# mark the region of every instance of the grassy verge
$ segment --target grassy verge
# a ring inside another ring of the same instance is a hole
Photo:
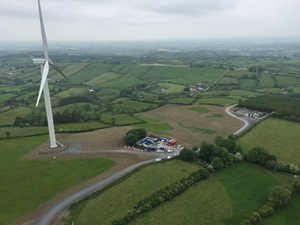
[[[99,158],[95,159],[49,160],[21,160],[20,157],[46,140],[45,136],[35,137],[0,141],[1,146],[0,153],[0,175],[1,179],[0,194],[0,224],[8,224],[33,210],[44,202],[50,199],[59,193],[71,187],[98,175],[102,173],[114,165],[113,161]]]

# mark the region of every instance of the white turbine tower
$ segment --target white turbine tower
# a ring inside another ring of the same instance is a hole
[[[33,59],[34,64],[40,64],[41,66],[41,71],[42,77],[38,96],[36,104],[36,108],[38,106],[42,92],[44,93],[44,99],[46,111],[48,126],[50,141],[50,148],[55,148],[58,146],[56,140],[54,127],[52,110],[49,91],[47,78],[49,70],[49,65],[59,72],[61,74],[69,81],[68,79],[58,67],[54,64],[53,64],[49,58],[48,53],[48,47],[46,35],[43,21],[40,0],[38,0],[39,17],[40,21],[42,39],[45,58],[43,59]]]

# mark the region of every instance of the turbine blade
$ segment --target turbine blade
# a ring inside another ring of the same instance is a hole
[[[41,7],[40,0],[38,0],[39,14],[40,21],[41,31],[43,45],[45,58],[47,60],[49,59],[48,52],[48,46],[47,41],[46,34],[43,21],[42,12]]]
[[[50,66],[53,68],[58,72],[70,83],[71,83],[67,76],[61,71],[63,70],[59,70],[61,69],[53,63],[51,62],[50,61]]]
[[[40,87],[38,97],[36,104],[36,108],[38,106],[42,92],[43,92],[44,85],[45,85],[49,70],[49,63],[47,60],[44,65],[43,71],[42,74],[42,78]]]

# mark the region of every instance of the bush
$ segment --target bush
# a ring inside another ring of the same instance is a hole
[[[235,142],[233,140],[229,139],[224,139],[220,142],[219,146],[222,147],[226,148],[228,151],[229,152],[234,154],[237,153],[235,146],[236,146]]]
[[[214,145],[213,144],[209,144],[206,142],[202,142],[200,150],[198,153],[198,157],[203,160],[209,162],[210,160],[211,155],[213,150]]]
[[[259,213],[261,217],[265,217],[270,215],[274,213],[275,210],[274,209],[272,206],[273,205],[267,204],[263,205],[259,210]]]
[[[230,158],[230,156],[228,150],[225,148],[217,146],[214,146],[213,149],[212,153],[210,157],[210,161],[211,160],[216,157],[218,157],[222,160],[223,164],[226,164],[231,161]]]

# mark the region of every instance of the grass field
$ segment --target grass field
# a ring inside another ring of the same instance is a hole
[[[278,158],[278,160],[295,164],[300,165],[299,137],[300,129],[300,123],[292,122],[280,119],[270,118],[260,123],[244,136],[237,141],[243,148],[245,152],[250,150],[256,146],[261,146],[266,148],[270,153],[275,154]]]
[[[130,77],[126,76],[128,77],[122,77],[119,79],[113,81],[109,81],[104,83],[99,84],[100,87],[107,88],[115,88],[122,89],[137,85],[137,84],[141,84],[144,83],[143,81],[134,77]]]
[[[51,159],[47,160],[23,160],[19,158],[37,146],[46,141],[47,137],[43,136],[8,140],[1,140],[0,157],[0,175],[1,179],[0,194],[0,210],[1,214],[0,219],[0,224],[9,224],[27,213],[29,213],[43,203],[64,190],[98,175],[114,165],[113,161],[101,159],[79,159],[65,160],[61,159],[55,160]]]
[[[113,105],[113,109],[116,109],[134,112],[138,112],[143,111],[147,109],[155,108],[158,105],[154,104],[141,102],[137,101],[133,101],[129,99],[125,98],[122,98],[115,100],[114,103],[117,103]]]
[[[0,117],[0,125],[2,125],[13,124],[16,116],[23,116],[29,114],[33,109],[26,107],[18,107],[2,113]]]
[[[108,64],[106,64],[92,63],[85,67],[84,70],[82,70],[76,73],[69,77],[70,81],[75,84],[80,84],[90,80],[108,71],[112,66]]]
[[[200,99],[197,101],[201,104],[207,104],[221,106],[225,106],[232,105],[237,103],[237,100],[236,99],[222,98],[203,98],[205,99]]]
[[[169,134],[168,131],[175,129],[167,123],[165,122],[149,122],[147,123],[138,124],[134,125],[135,127],[142,128],[146,130],[148,131],[146,132],[152,132],[156,134]]]
[[[116,125],[121,125],[134,124],[141,123],[142,121],[131,116],[127,114],[118,114],[114,115],[110,114],[101,114],[101,118],[104,123],[112,124],[112,118],[115,118],[116,120]]]
[[[253,211],[257,211],[264,203],[270,187],[288,181],[289,177],[283,174],[277,174],[267,170],[262,167],[247,163],[240,163],[232,166],[212,175],[207,179],[199,182],[191,187],[186,191],[172,200],[145,213],[135,219],[131,224],[159,225],[170,224],[182,225],[199,224],[224,224],[222,225],[238,224],[244,219],[250,217]],[[109,224],[115,219],[120,218],[133,208],[138,201],[150,195],[158,189],[178,180],[183,176],[185,176],[196,168],[194,165],[175,160],[166,163],[150,165],[135,173],[125,180],[82,205],[77,212],[78,217],[75,221],[75,224]]]
[[[16,94],[8,93],[4,93],[0,94],[0,104],[6,101],[11,98],[16,96]]]
[[[289,202],[284,207],[277,210],[275,214],[262,220],[261,224],[264,225],[279,225],[283,224],[294,225],[299,225],[300,217],[299,210],[300,212],[300,203],[299,205],[300,199],[300,194],[295,194]]]
[[[191,105],[195,100],[195,98],[173,98],[175,99],[171,99],[167,102],[173,104],[178,104]]]
[[[90,80],[85,83],[86,84],[90,86],[95,86],[99,84],[104,83],[119,77],[121,75],[116,73],[111,72],[107,72],[102,74],[101,75]]]
[[[2,138],[6,137],[6,131],[9,131],[10,133],[10,137],[18,137],[34,135],[41,134],[47,134],[48,132],[48,128],[46,127],[26,127],[22,128],[16,127],[0,127],[0,138]]]
[[[195,111],[199,113],[207,113],[211,111],[210,109],[203,107],[191,107],[187,109],[194,111]]]
[[[103,128],[112,126],[108,124],[99,123],[99,122],[92,121],[90,122],[73,123],[69,123],[56,125],[56,129],[61,132],[62,131],[78,131],[90,130]]]
[[[80,95],[84,93],[87,93],[88,92],[88,88],[70,88],[70,89],[60,92],[52,97],[57,98],[65,98],[70,97],[76,95]]]
[[[175,93],[182,92],[185,87],[184,85],[181,85],[169,83],[158,83],[158,85],[166,89],[165,93],[169,94],[171,93]]]
[[[260,77],[260,87],[264,88],[268,88],[273,87],[275,83],[270,74],[261,74]]]
[[[191,164],[176,160],[163,163],[153,164],[142,169],[125,180],[121,183],[113,187],[97,197],[89,201],[75,222],[75,224],[102,224],[100,225],[110,224],[115,219],[120,218],[126,214],[138,201],[145,197],[150,195],[161,188],[181,179],[193,171],[197,169],[197,167]]]
[[[282,76],[275,76],[275,78],[277,82],[278,86],[294,86],[298,84],[298,79],[296,77]]]

